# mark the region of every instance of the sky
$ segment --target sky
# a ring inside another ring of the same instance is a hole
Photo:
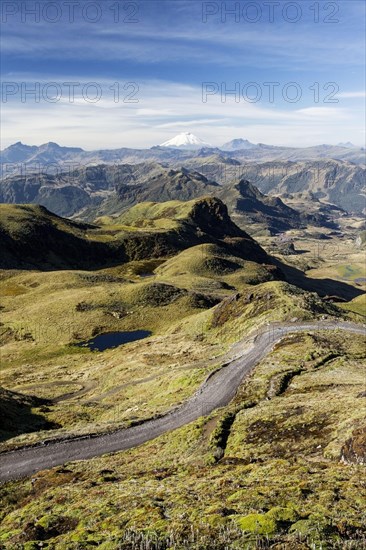
[[[365,143],[365,2],[361,0],[317,1],[302,0],[291,2],[281,0],[229,1],[168,0],[124,1],[109,0],[95,1],[73,0],[1,1],[1,149],[19,141],[33,146],[52,141],[65,146],[78,146],[88,150],[124,147],[144,148],[159,144],[182,132],[192,132],[215,147],[235,138],[276,145],[308,146],[326,143],[352,142],[363,147]]]

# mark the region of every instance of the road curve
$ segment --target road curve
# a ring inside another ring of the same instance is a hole
[[[343,322],[319,321],[311,322],[266,325],[254,338],[242,340],[241,344],[247,346],[246,351],[226,365],[207,378],[195,394],[180,406],[163,416],[133,427],[118,430],[112,433],[98,435],[93,437],[77,438],[37,445],[0,454],[0,483],[29,476],[40,470],[47,469],[71,461],[82,460],[136,447],[165,433],[183,426],[220,407],[227,405],[232,399],[242,381],[283,336],[289,333],[310,330],[332,330],[339,329],[365,335],[365,328],[361,325]],[[234,347],[239,350],[240,342]]]

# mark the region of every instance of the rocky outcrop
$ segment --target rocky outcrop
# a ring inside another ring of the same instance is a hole
[[[245,179],[241,179],[238,183],[226,186],[221,189],[219,195],[225,202],[228,206],[231,215],[234,215],[240,225],[260,224],[262,226],[273,234],[295,228],[305,227],[307,224],[327,226],[332,226],[326,216],[320,214],[314,215],[304,214],[288,206],[278,197],[263,195],[252,183]]]
[[[362,427],[356,428],[353,432],[350,438],[346,441],[341,450],[341,462],[348,464],[366,464],[366,426]]]

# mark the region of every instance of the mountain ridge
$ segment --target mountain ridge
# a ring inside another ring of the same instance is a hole
[[[162,203],[140,203],[129,210],[118,219],[112,220],[105,224],[94,225],[71,221],[49,212],[45,207],[34,205],[0,205],[0,241],[2,252],[0,267],[7,269],[39,269],[43,270],[64,269],[89,269],[119,264],[129,261],[151,258],[168,257],[193,246],[206,243],[218,244],[238,256],[260,263],[271,263],[266,253],[257,242],[231,220],[226,205],[219,199],[212,196],[186,202],[174,201]]]
[[[352,148],[345,146],[324,145],[309,147],[287,147],[267,145],[262,143],[241,149],[226,151],[221,148],[212,146],[203,142],[193,149],[176,147],[170,147],[157,145],[147,149],[140,149],[124,147],[115,149],[103,149],[88,151],[75,147],[62,147],[52,142],[38,146],[31,146],[18,142],[0,151],[0,164],[2,168],[2,176],[18,173],[30,172],[34,170],[40,171],[40,164],[46,164],[47,171],[53,173],[63,166],[72,167],[108,163],[133,163],[145,161],[172,162],[179,160],[183,161],[196,156],[209,157],[215,152],[220,155],[230,153],[231,157],[240,161],[258,161],[265,162],[278,160],[282,161],[287,160],[296,161],[334,159],[353,162],[362,165],[366,163],[365,150],[361,147]]]
[[[278,197],[265,195],[259,191],[259,189],[247,180],[241,179],[238,183],[224,187],[219,195],[225,201],[229,208],[232,215],[240,226],[246,226],[251,227],[251,224],[260,224],[261,227],[266,227],[271,234],[274,234],[291,229],[304,227],[308,224],[326,227],[336,227],[334,223],[327,219],[326,215],[308,215],[300,212],[288,206]]]
[[[237,138],[223,144],[220,148],[220,149],[225,151],[246,150],[253,149],[257,147],[257,145],[245,139],[239,138]]]

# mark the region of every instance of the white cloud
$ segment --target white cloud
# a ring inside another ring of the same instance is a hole
[[[344,98],[366,98],[366,92],[364,91],[357,91],[353,92],[342,92],[338,94],[339,97]]]
[[[296,109],[294,105],[267,106],[245,102],[228,101],[222,104],[219,94],[209,97],[208,103],[202,103],[201,88],[170,82],[153,80],[140,83],[138,103],[114,103],[110,89],[112,81],[105,80],[99,83],[108,96],[95,104],[87,102],[79,95],[72,104],[64,101],[55,104],[13,101],[2,105],[3,117],[3,148],[19,140],[26,143],[36,144],[52,141],[65,145],[79,146],[88,149],[127,147],[150,147],[171,138],[177,133],[194,128],[197,134],[205,141],[218,145],[235,137],[244,137],[255,142],[290,145],[310,145],[318,143],[348,141],[360,143],[363,127],[359,109],[345,109],[338,106],[306,106]],[[59,82],[73,81],[67,76],[63,76]],[[88,81],[96,80],[92,76]]]
[[[278,32],[280,27],[267,21],[264,17],[260,23],[251,25],[244,22],[236,24],[231,21],[224,25],[219,19],[203,25],[200,8],[196,13],[183,12],[181,17],[177,17],[173,10],[171,14],[172,20],[160,21],[156,18],[149,19],[149,15],[142,13],[138,23],[120,25],[104,20],[94,24],[77,21],[72,24],[61,22],[55,25],[44,21],[38,24],[3,26],[2,52],[29,57],[40,56],[50,59],[112,60],[116,61],[127,60],[148,63],[154,63],[181,60],[204,62],[208,64],[242,67],[244,62],[247,66],[274,68],[279,66],[289,68],[289,64],[294,63],[297,71],[320,66],[338,65],[342,63],[359,66],[363,64],[364,41],[355,34],[350,41],[349,36],[339,33],[335,42],[332,24],[323,26],[320,33],[316,25],[308,25],[302,21],[296,24],[287,24],[284,32]],[[280,17],[277,23],[283,23]]]
[[[309,107],[307,108],[300,109],[296,111],[298,114],[312,117],[316,117],[320,119],[328,119],[326,118],[333,119],[334,117],[337,119],[347,119],[348,114],[345,110],[341,108],[329,107]]]

